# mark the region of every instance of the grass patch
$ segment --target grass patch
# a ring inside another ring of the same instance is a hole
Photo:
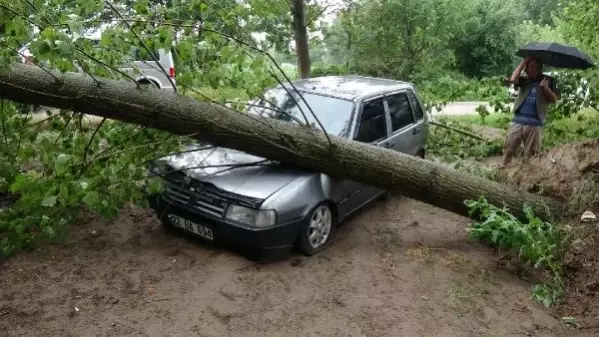
[[[406,255],[414,257],[421,261],[431,264],[435,262],[436,261],[436,257],[433,253],[430,247],[423,246],[421,247],[415,247],[407,248],[405,252]]]
[[[468,310],[464,307],[471,305],[480,297],[476,288],[472,285],[467,282],[453,282],[449,287],[447,296],[448,298],[448,306],[453,309],[461,313]]]
[[[442,116],[438,117],[439,120],[445,122],[451,122],[459,124],[468,125],[480,125],[492,127],[500,129],[507,129],[511,120],[511,116],[506,114],[498,113],[492,113],[483,119],[478,115],[466,115],[446,116]]]
[[[496,140],[483,141],[443,127],[432,125],[428,139],[427,146],[429,159],[448,165],[454,169],[493,180],[497,180],[498,174],[497,169],[476,161],[478,160],[500,154],[503,147],[503,140]],[[453,122],[445,122],[444,124],[470,133],[477,134],[474,130],[466,125]]]
[[[485,141],[468,136],[461,133],[443,127],[432,125],[430,131],[427,143],[428,157],[432,161],[444,164],[456,170],[492,180],[497,180],[499,176],[497,168],[481,162],[482,159],[494,156],[501,154],[503,147],[503,140],[496,139]],[[473,134],[478,134],[470,126],[450,121],[441,122],[441,123]]]
[[[555,119],[550,116],[543,130],[542,149],[546,150],[564,144],[592,139],[599,138],[599,112],[593,109],[589,108],[569,117]],[[480,116],[476,115],[448,116],[439,117],[440,121],[454,125],[457,127],[466,127],[476,125],[483,125],[505,130],[509,127],[510,121],[512,117],[511,114],[492,113],[483,120]]]
[[[503,146],[503,141],[496,140],[486,141],[480,140],[443,127],[432,125],[427,144],[428,152],[432,155],[441,158],[444,162],[449,163],[468,158],[483,158],[495,155],[500,153]],[[445,125],[465,131],[476,135],[476,133],[472,128],[467,125],[451,122],[444,122]]]
[[[489,272],[485,270],[479,270],[479,273],[475,274],[470,273],[468,279],[461,281],[452,282],[447,290],[447,306],[456,312],[460,316],[472,310],[469,307],[476,305],[477,301],[483,299],[491,293],[491,285],[493,282],[493,275]]]
[[[549,120],[543,132],[543,149],[547,149],[564,144],[599,138],[599,112],[593,109],[587,109],[571,117],[555,120]]]

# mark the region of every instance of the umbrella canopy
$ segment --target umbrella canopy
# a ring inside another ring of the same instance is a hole
[[[580,69],[586,69],[594,67],[593,61],[585,54],[578,49],[574,47],[563,45],[556,43],[533,43],[520,48],[516,54],[521,57],[533,56],[539,59],[545,65],[561,68]]]

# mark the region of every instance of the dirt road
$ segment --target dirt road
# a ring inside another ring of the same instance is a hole
[[[224,249],[210,248],[196,240],[175,235],[163,229],[148,210],[127,210],[114,222],[94,221],[73,231],[73,236],[66,243],[19,255],[0,265],[0,335],[9,336],[285,336],[498,336],[570,336],[561,323],[530,298],[531,284],[498,267],[492,251],[467,239],[465,229],[468,219],[404,198],[376,204],[345,224],[340,230],[335,244],[319,255],[309,258],[297,255],[286,261],[265,265],[255,263]]]
[[[441,115],[445,116],[466,115],[477,115],[476,108],[480,105],[485,105],[488,109],[492,111],[492,110],[487,102],[453,102],[449,103],[440,111],[433,110],[433,116]]]

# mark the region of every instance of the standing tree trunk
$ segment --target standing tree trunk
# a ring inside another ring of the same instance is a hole
[[[559,215],[562,208],[559,202],[528,193],[518,192],[505,185],[467,174],[422,159],[366,144],[330,136],[330,142],[322,131],[276,120],[251,116],[218,105],[155,89],[138,88],[134,82],[92,78],[84,74],[47,72],[34,66],[13,64],[11,69],[0,71],[0,97],[27,104],[36,104],[75,111],[154,128],[181,135],[192,135],[199,140],[219,146],[235,149],[329,175],[337,178],[348,179],[402,194],[411,198],[467,216],[468,210],[463,201],[485,196],[490,203],[499,206],[506,205],[516,216],[523,217],[522,207],[528,204],[539,217],[547,218],[551,213]]]
[[[299,64],[299,74],[300,78],[310,78],[311,64],[309,52],[307,31],[305,15],[305,9],[304,0],[293,0],[293,5],[291,10],[293,17],[294,33],[296,48],[297,59]]]

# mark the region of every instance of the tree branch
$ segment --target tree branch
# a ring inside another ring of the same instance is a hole
[[[449,126],[448,125],[432,121],[429,121],[430,124],[436,126],[444,128],[461,134],[470,137],[484,142],[488,142],[488,140],[472,133],[456,128]]]
[[[321,16],[322,16],[327,9],[331,7],[331,5],[327,5],[322,8],[322,9],[318,14],[306,21],[305,27],[311,26],[310,25],[311,23],[316,20]]]
[[[97,133],[104,124],[106,120],[106,118],[103,118],[99,125],[96,127],[84,151],[83,161],[84,163],[86,162],[88,153],[92,143]]]

